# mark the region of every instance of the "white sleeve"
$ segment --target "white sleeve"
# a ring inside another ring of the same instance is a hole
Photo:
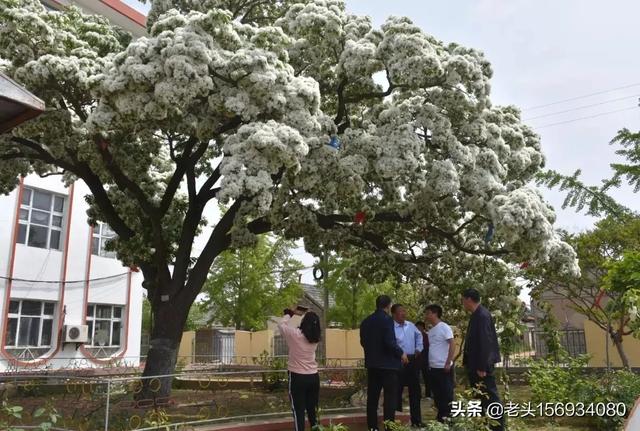
[[[454,336],[453,332],[451,328],[448,324],[445,324],[443,328],[443,334],[446,340],[449,340],[454,338]]]

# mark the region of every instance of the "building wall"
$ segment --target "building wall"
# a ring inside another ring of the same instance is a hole
[[[88,14],[95,14],[104,16],[114,24],[129,32],[137,38],[146,34],[146,17],[142,14],[120,0],[40,0],[43,4],[52,9],[60,9],[66,6],[73,5],[78,7]]]
[[[612,367],[622,367],[622,362],[617,350],[606,333],[591,321],[585,320],[584,325],[587,352],[591,357],[589,362],[589,366],[596,367],[607,367],[606,352],[606,346],[608,343],[609,353],[609,359]],[[622,345],[629,361],[631,367],[640,367],[640,340],[629,335],[624,337]]]
[[[364,352],[360,342],[358,329],[349,330],[333,329],[328,329],[326,334],[327,352],[327,367],[343,366],[360,366],[364,357]],[[277,332],[269,329],[255,332],[236,330],[234,334],[235,352],[234,363],[240,365],[259,365],[257,358],[265,352],[274,355],[271,348],[273,339]],[[195,354],[195,347],[190,338],[189,332],[185,332],[180,347],[180,357],[191,356]],[[456,353],[460,352],[462,340],[458,330],[454,330]]]
[[[265,352],[271,355],[271,348],[274,335],[274,331],[269,329],[266,330],[253,332],[247,331],[236,330],[234,336],[235,338],[234,343],[235,361],[237,364],[248,365],[253,365],[258,363],[257,359]]]
[[[36,365],[57,368],[69,366],[80,366],[103,362],[110,359],[119,358],[133,364],[139,362],[142,306],[142,275],[125,267],[116,259],[92,255],[90,249],[92,229],[87,223],[85,195],[89,194],[88,188],[79,181],[67,189],[58,177],[41,178],[36,176],[30,176],[24,179],[24,183],[9,195],[0,197],[0,273],[4,278],[0,280],[0,333],[3,337],[0,352],[0,370],[31,367]],[[6,349],[8,306],[7,298],[17,300],[47,300],[55,303],[51,348],[36,360],[19,361]],[[37,248],[16,242],[18,198],[27,188],[55,193],[65,198],[60,250]],[[97,351],[73,344],[62,343],[62,331],[64,326],[86,324],[87,304],[100,304],[122,306],[120,346],[102,354],[102,359],[95,358]]]
[[[183,333],[178,352],[178,362],[186,365],[190,364],[194,362],[194,355],[195,353],[194,348],[196,332],[194,331],[187,331]]]
[[[552,292],[544,292],[541,297],[541,300],[548,303],[551,307],[551,313],[557,321],[559,326],[564,329],[583,329],[583,324],[586,319],[586,317],[574,309],[570,301]],[[532,301],[532,308],[539,318],[543,313],[534,301]]]

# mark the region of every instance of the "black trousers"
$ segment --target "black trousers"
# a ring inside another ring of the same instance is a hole
[[[487,370],[487,375],[483,378],[479,377],[476,370],[471,370],[467,369],[467,373],[469,380],[470,386],[479,389],[486,395],[481,398],[481,401],[483,412],[486,410],[487,406],[493,403],[501,403],[497,388],[493,367],[489,370]],[[492,431],[504,431],[504,416],[498,421],[499,423],[491,427]]]
[[[306,375],[289,372],[289,395],[293,411],[295,431],[304,431],[305,427],[305,410],[312,428],[317,425],[317,413],[319,398],[320,381],[318,373]]]
[[[428,398],[432,396],[432,392],[430,388],[429,381],[429,371],[428,362],[427,364],[422,364],[421,371],[421,373],[423,378],[425,389],[425,398]]]
[[[420,369],[422,361],[418,360],[413,355],[409,357],[409,364],[403,365],[399,372],[399,378],[397,402],[397,411],[402,411],[402,398],[404,387],[408,387],[409,396],[411,424],[416,425],[422,423],[421,408],[420,400],[421,396],[420,379]]]
[[[384,369],[368,368],[367,373],[368,386],[367,391],[367,425],[369,430],[378,430],[378,405],[381,391],[384,390],[384,401],[383,406],[384,416],[384,421],[395,421],[395,410],[397,403],[398,371],[394,369]]]
[[[452,368],[448,373],[444,368],[430,368],[429,373],[429,385],[433,395],[434,403],[437,409],[437,419],[439,422],[443,422],[445,417],[451,417],[451,404],[454,399],[454,373]]]

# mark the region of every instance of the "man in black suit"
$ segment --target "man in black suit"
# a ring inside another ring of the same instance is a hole
[[[491,403],[501,403],[498,392],[494,372],[494,367],[496,363],[501,361],[498,340],[493,319],[489,311],[480,304],[480,293],[475,289],[471,288],[464,291],[462,297],[463,308],[471,314],[465,338],[463,357],[463,361],[469,380],[470,385],[482,391],[486,395],[481,398],[483,413]],[[504,418],[502,417],[497,424],[490,427],[494,431],[504,431]]]
[[[408,363],[407,357],[397,343],[394,328],[394,323],[389,314],[392,299],[386,295],[381,295],[376,300],[376,311],[363,320],[360,326],[360,342],[364,349],[365,363],[367,370],[368,387],[367,392],[367,424],[369,431],[379,431],[377,411],[380,394],[384,389],[384,421],[394,421],[397,401],[398,383],[398,371],[403,363]]]

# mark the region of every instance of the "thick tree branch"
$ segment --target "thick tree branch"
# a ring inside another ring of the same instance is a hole
[[[344,130],[340,130],[343,128],[346,129],[346,125],[348,122],[348,116],[343,124],[343,121],[347,115],[346,100],[345,102],[344,92],[347,82],[346,78],[342,78],[336,90],[338,99],[337,102],[336,117],[334,118],[334,122],[338,128],[338,133],[344,132]]]
[[[189,295],[195,298],[206,279],[210,268],[214,260],[219,254],[230,246],[231,242],[230,231],[233,225],[236,215],[245,199],[237,199],[229,208],[221,218],[212,232],[204,248],[191,271],[185,286],[185,290]]]
[[[146,194],[142,188],[125,174],[117,163],[109,150],[106,141],[96,140],[96,144],[97,150],[101,157],[104,165],[111,174],[116,184],[124,191],[129,190],[149,219],[153,221],[159,222],[160,218],[158,214],[157,209],[148,199]]]
[[[43,174],[39,174],[37,175],[41,178],[45,178],[55,176],[62,176],[66,173],[63,169],[63,171],[56,171]]]
[[[426,229],[431,233],[442,238],[451,244],[456,249],[465,253],[478,255],[497,256],[503,256],[508,254],[510,250],[502,249],[495,250],[483,248],[470,248],[463,245],[456,237],[456,232],[447,232],[433,226],[427,226]],[[316,212],[316,214],[320,227],[327,229],[334,227],[339,222],[349,223],[353,221],[352,217],[347,215],[339,214],[324,215]],[[405,223],[412,222],[411,216],[403,216],[395,212],[382,212],[374,215],[368,222],[388,222]]]
[[[159,206],[158,211],[159,214],[162,218],[166,214],[184,177],[186,172],[192,167],[190,163],[191,153],[197,141],[193,136],[185,144],[185,146],[182,157],[176,158],[176,167],[168,183]],[[201,146],[206,148],[206,144],[202,144]]]
[[[155,262],[160,272],[156,275],[161,278],[161,285],[166,286],[170,285],[171,275],[166,263],[169,259],[169,254],[167,241],[165,240],[162,219],[164,215],[159,212],[157,207],[151,203],[143,189],[134,181],[125,174],[115,160],[108,148],[108,143],[100,139],[96,139],[96,144],[97,150],[101,157],[104,165],[110,173],[115,182],[121,190],[126,192],[128,190],[138,203],[151,226],[153,233],[153,242],[155,249],[153,256]]]

